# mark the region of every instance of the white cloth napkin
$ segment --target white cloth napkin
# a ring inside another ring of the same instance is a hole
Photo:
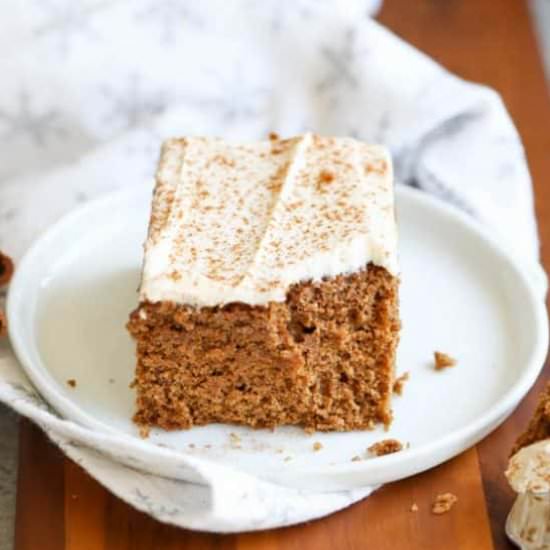
[[[309,0],[207,0],[200,2],[171,0],[95,1],[50,0],[38,3],[21,2],[26,8],[9,13],[13,20],[0,35],[0,59],[0,74],[8,75],[0,89],[0,248],[18,258],[42,230],[70,209],[106,191],[138,184],[152,176],[160,141],[170,135],[213,134],[235,139],[257,139],[274,130],[284,136],[311,130],[326,134],[349,135],[391,147],[398,181],[433,194],[476,217],[517,257],[540,283],[542,300],[546,280],[538,262],[538,249],[530,180],[520,140],[497,94],[487,88],[462,81],[367,17],[378,3],[355,0],[340,2]],[[285,489],[240,473],[231,474],[192,457],[166,455],[154,477],[141,471],[146,450],[142,441],[123,440],[93,431],[59,417],[32,388],[8,347],[0,347],[0,399],[39,424],[64,451],[122,499],[161,520],[185,527],[222,532],[250,530],[291,524],[326,515],[369,495],[373,488],[329,493]]]

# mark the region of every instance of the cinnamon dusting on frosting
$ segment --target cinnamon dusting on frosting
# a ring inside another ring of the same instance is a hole
[[[397,239],[393,206],[393,185],[389,156],[384,148],[364,144],[350,138],[335,138],[307,134],[289,139],[279,139],[272,135],[268,141],[245,145],[233,145],[219,139],[203,138],[170,139],[164,144],[158,171],[144,265],[141,298],[151,301],[166,300],[200,306],[210,306],[239,301],[251,304],[264,304],[270,301],[284,301],[287,290],[293,283],[358,271],[370,262],[384,267],[393,274],[397,273],[396,244]],[[362,167],[367,165],[371,168],[365,173]]]

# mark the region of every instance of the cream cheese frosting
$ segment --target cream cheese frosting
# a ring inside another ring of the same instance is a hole
[[[506,534],[521,548],[527,550],[537,550],[550,549],[550,439],[546,439],[520,449],[510,460],[506,476],[513,489],[519,494],[508,516],[506,524]]]
[[[531,492],[536,493],[545,493],[550,494],[550,439],[545,439],[522,448],[511,458],[506,472],[506,476],[510,484],[515,491],[519,493]]]
[[[222,305],[233,301],[262,306],[271,301],[283,302],[290,285],[306,280],[315,280],[358,271],[371,262],[397,275],[397,230],[395,220],[392,167],[388,151],[380,146],[368,145],[350,138],[323,137],[310,133],[289,139],[277,139],[251,144],[235,145],[216,138],[194,138],[171,139],[163,144],[153,199],[151,218],[145,249],[140,298],[151,302],[168,301],[200,307]]]

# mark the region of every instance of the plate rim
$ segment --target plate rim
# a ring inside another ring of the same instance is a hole
[[[517,260],[506,246],[479,221],[438,197],[402,184],[396,184],[396,203],[400,195],[441,212],[453,222],[465,227],[512,269],[523,285],[529,300],[529,310],[537,329],[533,334],[530,352],[516,383],[505,391],[502,396],[489,407],[483,415],[431,442],[407,449],[403,452],[374,458],[367,461],[308,467],[308,476],[338,476],[352,472],[358,474],[376,469],[389,468],[403,461],[405,455],[409,464],[425,461],[461,441],[479,440],[505,420],[532,386],[543,368],[548,349],[549,338],[547,313],[543,297],[546,290],[537,286],[534,273],[529,271],[522,262]],[[132,200],[130,196],[153,188],[142,183],[139,188],[135,186],[103,194],[68,212],[44,231],[33,243],[19,261],[8,290],[6,306],[9,338],[14,352],[23,370],[43,398],[67,420],[76,422],[83,427],[99,433],[114,435],[130,441],[152,458],[160,455],[172,457],[177,451],[162,447],[107,425],[85,412],[73,401],[58,391],[57,384],[51,384],[50,375],[46,365],[36,364],[26,349],[29,338],[38,352],[36,335],[26,336],[17,327],[17,306],[24,297],[25,274],[32,271],[33,262],[43,247],[77,219],[86,216],[88,212],[117,201]],[[217,466],[275,482],[268,476],[259,476],[243,469],[217,462],[211,462]],[[447,457],[426,468],[422,467],[416,471],[423,471],[451,458]],[[303,468],[292,472],[291,477],[299,475]],[[178,450],[177,456],[192,456]],[[200,457],[205,463],[210,462],[209,458]],[[539,265],[533,261],[532,265],[535,269]],[[462,452],[466,447],[459,445]]]

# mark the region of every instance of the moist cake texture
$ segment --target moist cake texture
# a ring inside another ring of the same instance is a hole
[[[548,439],[550,442],[550,382],[548,382],[539,398],[537,406],[533,415],[525,431],[517,440],[512,450],[512,456],[522,448],[537,442]]]
[[[390,401],[394,379],[394,358],[399,335],[397,257],[391,164],[386,150],[347,138],[329,138],[308,134],[285,140],[272,140],[249,145],[232,145],[218,139],[196,138],[173,139],[163,144],[145,253],[139,306],[131,315],[127,326],[137,345],[136,389],[137,401],[136,423],[176,430],[219,421],[259,427],[298,425],[311,430],[341,430],[364,429],[392,421]]]

